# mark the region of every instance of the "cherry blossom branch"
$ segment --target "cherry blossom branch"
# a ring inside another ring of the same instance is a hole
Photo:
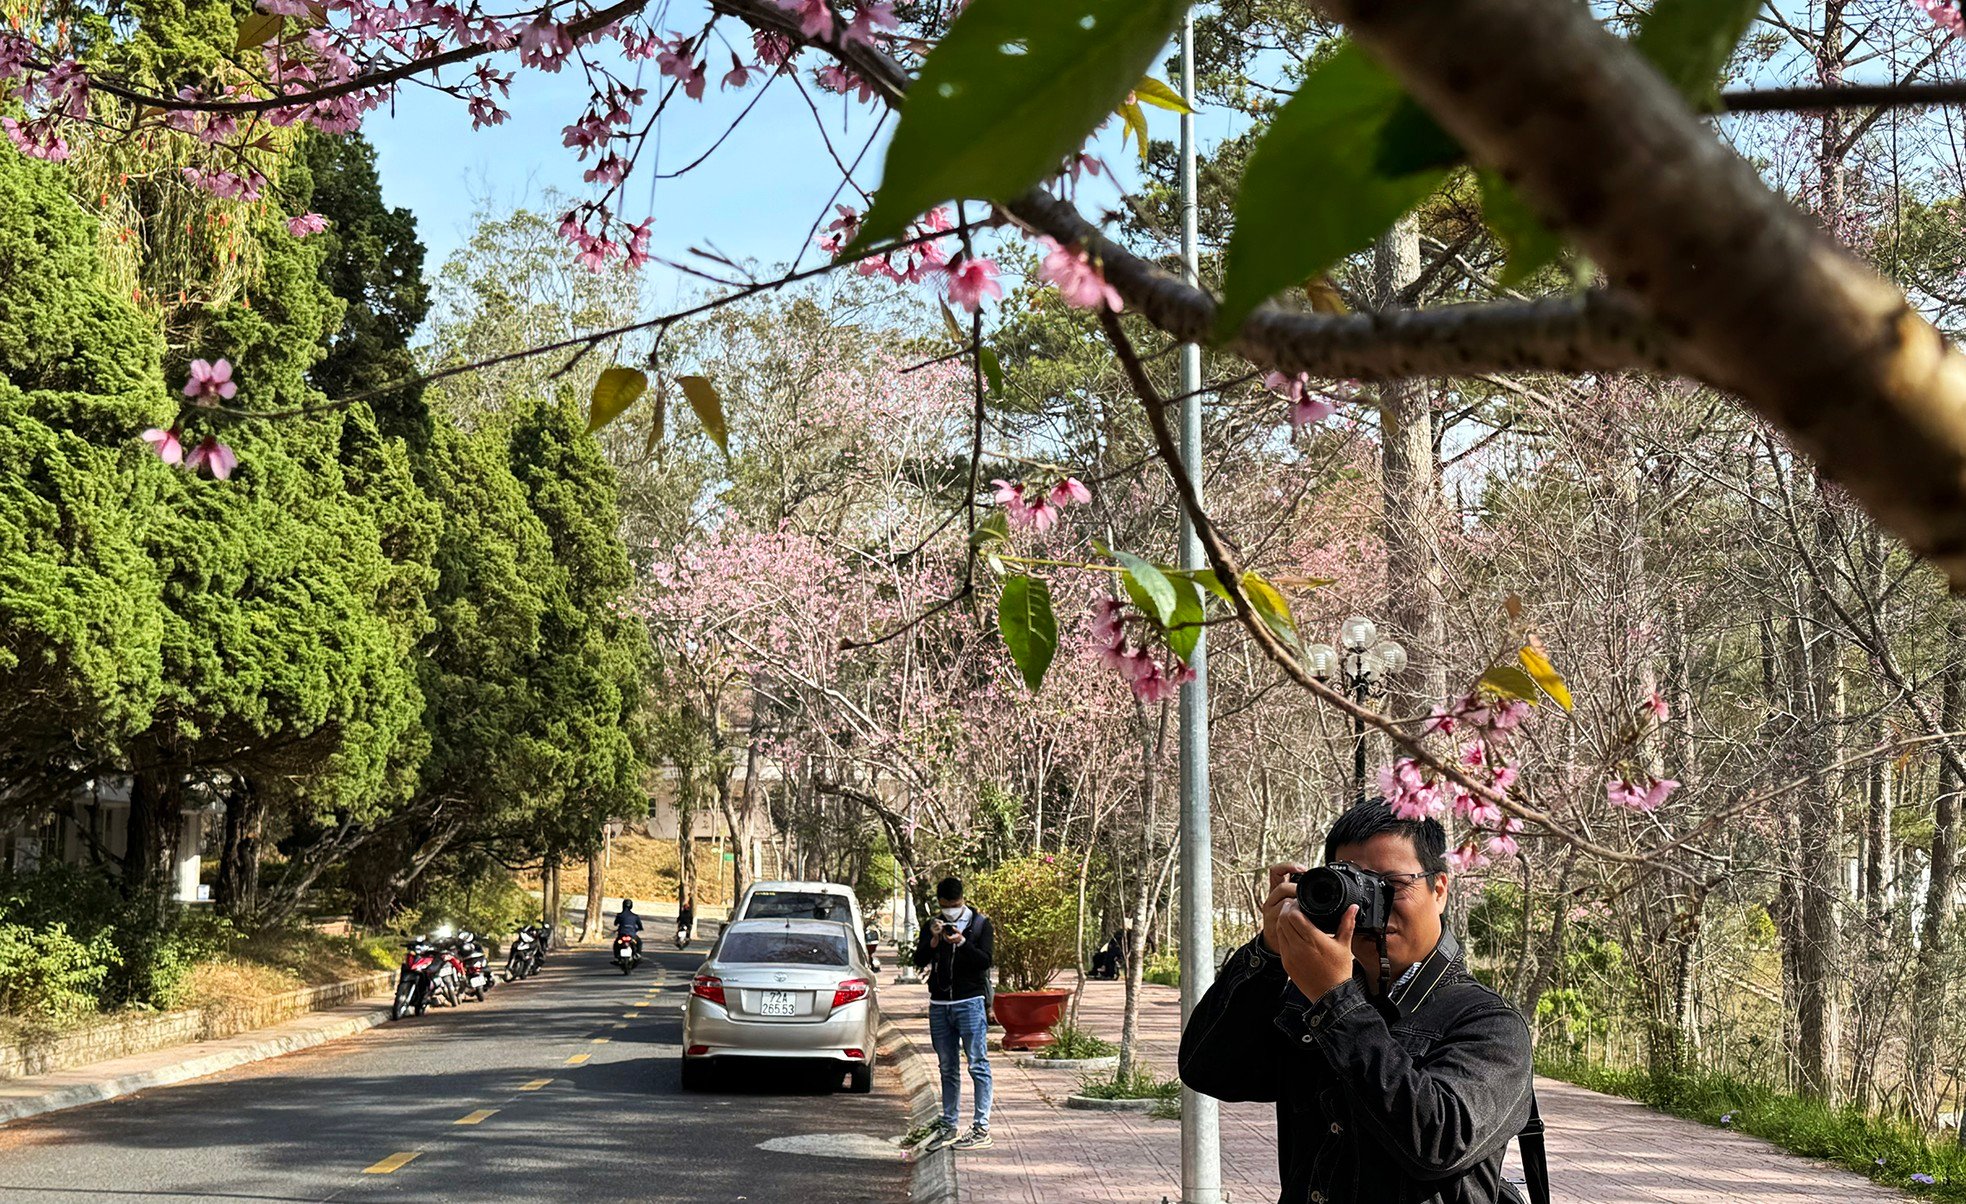
[[[1880,110],[1966,103],[1966,80],[1923,83],[1855,84],[1832,86],[1804,86],[1728,91],[1720,95],[1720,106],[1723,111],[1733,113],[1762,112],[1815,112],[1857,108],[1876,108]]]
[[[282,419],[333,411],[461,375],[545,355],[577,349],[587,350],[613,339],[648,330],[666,331],[670,326],[741,301],[834,272],[836,265],[824,264],[737,288],[731,293],[655,317],[518,350],[393,381],[336,399],[279,410],[251,410],[215,405],[200,407],[236,419]],[[886,254],[950,237],[953,231],[923,233],[887,244],[873,254]]]
[[[1367,708],[1312,676],[1255,611],[1241,586],[1241,571],[1200,501],[1155,388],[1116,315],[1103,308],[1098,311],[1100,322],[1147,416],[1160,457],[1172,477],[1182,505],[1206,553],[1218,583],[1222,585],[1244,627],[1268,658],[1315,698],[1383,734],[1417,761],[1474,795],[1528,823],[1532,823],[1578,849],[1611,861],[1630,864],[1651,863],[1655,856],[1609,848],[1571,830],[1509,792],[1500,791],[1465,774],[1458,765],[1437,756],[1420,741],[1407,735],[1396,723]]]

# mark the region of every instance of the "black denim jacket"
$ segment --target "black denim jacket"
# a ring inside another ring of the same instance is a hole
[[[1222,1100],[1276,1102],[1282,1204],[1498,1204],[1520,1198],[1501,1178],[1504,1152],[1529,1115],[1532,1086],[1531,1042],[1526,1025],[1513,1006],[1469,976],[1452,933],[1443,933],[1440,944],[1390,1006],[1373,1000],[1358,976],[1313,1003],[1291,988],[1279,959],[1255,939],[1231,955],[1184,1030],[1179,1057],[1180,1078],[1192,1089]]]

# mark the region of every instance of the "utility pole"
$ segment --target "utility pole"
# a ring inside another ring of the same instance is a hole
[[[1189,661],[1196,677],[1182,688],[1179,701],[1180,833],[1180,975],[1183,1024],[1188,1022],[1214,978],[1212,848],[1210,809],[1206,632],[1204,628]],[[1183,1204],[1218,1204],[1222,1201],[1218,1102],[1182,1087],[1181,1164]],[[1180,89],[1188,110],[1179,117],[1179,174],[1182,269],[1188,284],[1197,285],[1198,208],[1196,175],[1194,43],[1192,13],[1183,15],[1180,36]],[[1181,456],[1197,499],[1202,489],[1201,358],[1199,345],[1190,342],[1180,348]],[[1187,570],[1208,567],[1193,523],[1184,510],[1180,525],[1180,565]]]

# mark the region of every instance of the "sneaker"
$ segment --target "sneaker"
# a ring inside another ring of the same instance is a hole
[[[993,1147],[993,1141],[987,1128],[973,1126],[952,1144],[955,1150],[978,1150]]]
[[[932,1151],[953,1143],[958,1138],[958,1132],[954,1126],[939,1120],[930,1125],[927,1131],[915,1144],[916,1149],[923,1152]]]

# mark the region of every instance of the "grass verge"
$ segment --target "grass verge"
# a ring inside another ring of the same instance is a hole
[[[1762,1137],[1793,1153],[1842,1165],[1871,1179],[1934,1200],[1966,1202],[1966,1151],[1949,1141],[1934,1141],[1921,1131],[1898,1120],[1867,1115],[1852,1108],[1833,1107],[1759,1084],[1719,1075],[1657,1077],[1644,1070],[1621,1070],[1590,1063],[1538,1056],[1537,1072],[1602,1093],[1633,1099],[1665,1112]]]

